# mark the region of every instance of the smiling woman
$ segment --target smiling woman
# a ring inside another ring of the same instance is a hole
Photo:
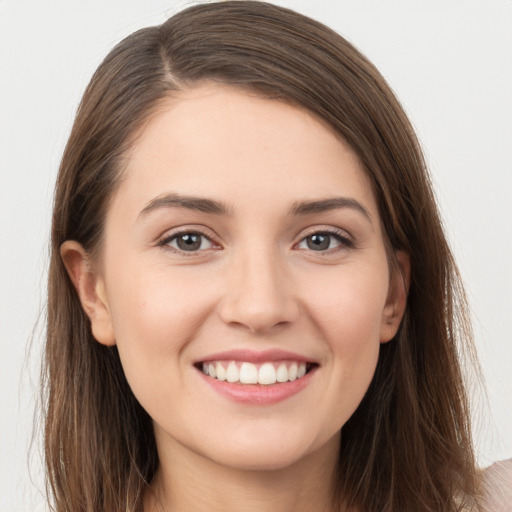
[[[227,2],[190,7],[160,26],[141,30],[121,42],[102,63],[85,93],[61,165],[56,191],[52,236],[46,362],[47,415],[46,448],[48,475],[56,512],[236,510],[390,512],[472,510],[479,491],[469,428],[469,411],[461,374],[458,346],[471,358],[472,348],[463,292],[441,225],[418,143],[401,107],[376,69],[341,37],[320,24],[291,11],[260,2]]]
[[[337,458],[340,430],[360,403],[374,373],[380,345],[395,335],[405,306],[405,286],[396,272],[391,280],[377,205],[370,185],[353,151],[309,113],[278,101],[252,97],[229,87],[209,84],[190,88],[163,104],[134,144],[124,170],[126,175],[109,204],[99,265],[91,272],[86,253],[76,241],[66,241],[61,252],[90,317],[96,340],[106,345],[116,345],[127,380],[137,400],[152,417],[158,448],[174,456],[160,459],[159,479],[170,488],[183,461],[175,454],[191,451],[223,466],[248,470],[286,469],[329,445],[329,464],[333,467]],[[402,253],[397,253],[407,274],[408,258]],[[334,190],[348,198],[329,198]],[[207,432],[204,425],[204,415],[210,418]]]

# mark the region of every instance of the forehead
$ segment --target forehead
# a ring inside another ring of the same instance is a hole
[[[133,211],[142,209],[147,201],[164,193],[177,193],[189,195],[213,197],[235,208],[241,207],[254,200],[267,207],[296,201],[321,199],[335,195],[349,195],[363,202],[372,213],[377,215],[373,193],[364,169],[354,151],[322,121],[306,110],[280,101],[265,99],[227,86],[205,85],[184,91],[164,101],[139,133],[127,157],[124,179],[114,199],[114,204],[119,197],[132,203]]]

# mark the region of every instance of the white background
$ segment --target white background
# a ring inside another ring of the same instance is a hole
[[[488,390],[488,411],[477,414],[478,454],[481,464],[512,456],[512,50],[512,0],[291,0],[278,2],[323,21],[351,40],[377,65],[397,93],[416,128],[425,149],[448,233],[467,287],[474,316],[477,345]],[[165,0],[0,0],[0,429],[0,512],[29,512],[41,507],[43,486],[38,461],[40,446],[37,437],[31,452],[33,483],[27,466],[35,400],[38,392],[38,363],[41,347],[41,327],[36,327],[38,315],[43,310],[48,233],[54,179],[78,101],[94,69],[112,46],[137,28],[162,22],[169,15],[192,2]],[[32,337],[33,341],[31,352],[26,350]]]

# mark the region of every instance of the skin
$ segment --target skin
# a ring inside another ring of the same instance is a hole
[[[151,490],[146,496],[145,510],[206,511],[225,510],[304,511],[332,509],[333,474],[336,467],[341,428],[359,404],[373,376],[381,343],[390,341],[396,333],[405,308],[408,267],[407,255],[396,253],[402,272],[391,276],[375,196],[358,159],[350,147],[312,114],[281,102],[264,99],[223,86],[203,85],[165,101],[137,138],[128,156],[125,177],[112,199],[106,219],[104,240],[99,260],[91,262],[79,243],[67,241],[61,253],[91,322],[94,338],[106,345],[117,344],[125,373],[136,397],[153,419],[161,464]],[[214,391],[194,364],[215,352],[242,348],[258,352],[269,349],[289,350],[315,363],[315,371],[302,391],[278,403],[265,405],[238,403]],[[226,212],[214,213],[168,204],[177,195],[217,201]],[[179,250],[176,229],[203,234],[200,249],[187,252]],[[297,205],[341,197],[350,202],[318,211]],[[314,233],[324,233],[329,247],[320,251],[311,243]]]

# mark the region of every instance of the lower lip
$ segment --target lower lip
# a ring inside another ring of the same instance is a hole
[[[303,390],[309,383],[317,368],[314,368],[301,378],[284,383],[278,383],[270,385],[248,384],[231,383],[210,377],[198,370],[200,374],[207,384],[216,392],[236,402],[245,404],[258,405],[268,405],[280,402],[287,399]]]

